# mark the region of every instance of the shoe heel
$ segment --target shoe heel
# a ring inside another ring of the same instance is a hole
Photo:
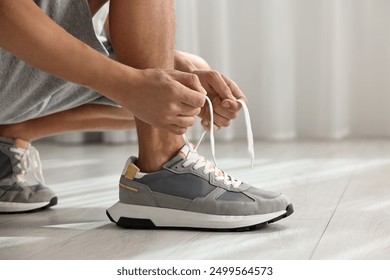
[[[155,224],[149,219],[145,219],[135,218],[125,217],[118,215],[117,214],[122,206],[120,202],[117,202],[117,203],[108,209],[106,210],[106,214],[110,220],[110,221],[114,223],[118,226],[123,228],[132,229],[153,229],[157,228]]]

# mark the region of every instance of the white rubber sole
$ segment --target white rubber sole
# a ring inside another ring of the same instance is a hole
[[[245,216],[235,216],[215,215],[192,212],[172,209],[133,205],[118,202],[107,210],[107,214],[111,220],[119,226],[131,228],[142,228],[142,224],[148,227],[163,227],[186,228],[224,229],[231,229],[247,227],[266,223],[286,214],[287,210],[280,211],[266,214]],[[130,224],[134,221],[134,225]]]

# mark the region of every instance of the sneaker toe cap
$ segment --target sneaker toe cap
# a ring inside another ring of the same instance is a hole
[[[19,203],[32,203],[49,202],[56,197],[55,193],[49,188],[39,184],[38,185],[28,186],[21,186],[17,185],[9,186],[6,189],[3,185],[2,201],[5,201]]]
[[[56,195],[51,189],[45,186],[41,185],[36,185],[35,188],[34,192],[33,190],[32,193],[31,198],[35,200],[35,202],[44,202],[51,201]]]
[[[245,193],[257,202],[257,213],[270,213],[274,212],[283,211],[291,204],[291,200],[287,196],[283,194],[264,190],[258,188],[252,187]]]

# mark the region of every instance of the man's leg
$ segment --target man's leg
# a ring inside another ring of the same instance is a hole
[[[25,141],[30,142],[46,137],[62,134],[67,132],[88,131],[124,130],[133,128],[135,127],[134,118],[132,114],[126,110],[121,108],[112,106],[87,104],[70,110],[26,121],[21,123],[9,125],[0,125],[0,136],[13,139],[21,139]]]
[[[34,211],[46,208],[57,204],[57,198],[54,192],[44,185],[44,179],[39,167],[40,165],[36,150],[30,144],[30,142],[44,137],[74,131],[97,131],[117,129],[128,129],[134,127],[134,120],[132,114],[123,109],[116,107],[101,105],[84,105],[73,109],[20,123],[11,125],[0,125],[0,213],[16,213]],[[31,184],[25,181],[24,177],[30,164],[32,165],[34,173],[38,183]]]
[[[226,229],[241,228],[255,228],[265,223],[275,221],[291,214],[293,209],[288,199],[280,194],[262,191],[252,187],[224,173],[202,157],[192,147],[185,145],[182,137],[158,130],[135,118],[139,142],[139,159],[131,157],[127,162],[119,184],[119,201],[107,210],[108,217],[119,226],[130,228],[176,227],[197,228],[222,228]],[[114,50],[120,62],[139,68],[155,68],[174,69],[174,47],[175,27],[174,0],[134,0],[130,1],[110,0],[110,34]]]
[[[174,64],[175,21],[174,0],[135,0],[129,1],[115,0],[111,0],[110,5],[110,34],[115,54],[120,62],[140,69],[147,68],[174,69]],[[161,169],[161,166],[174,156],[184,144],[182,137],[163,131],[156,129],[136,118],[135,119],[139,142],[139,154],[138,167],[145,172],[151,172]]]

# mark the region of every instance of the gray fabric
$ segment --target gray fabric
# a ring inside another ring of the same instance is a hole
[[[13,171],[12,167],[12,163],[9,154],[8,156],[10,144],[7,140],[7,139],[0,137],[0,181],[5,178],[10,178],[12,175]]]
[[[217,191],[211,193],[206,197],[202,198],[198,198],[193,201],[186,210],[191,211],[209,214],[226,215],[253,215],[271,213],[285,210],[290,203],[289,199],[285,196],[281,194],[276,195],[273,199],[266,199],[260,196],[256,196],[254,201],[249,202],[247,201],[234,200],[229,201],[217,200],[217,197],[223,193],[220,188],[215,190]]]
[[[87,103],[111,105],[116,106],[114,102],[90,89],[71,83],[47,74],[25,63],[5,50],[0,48],[0,124],[10,124],[19,122],[74,108]],[[107,55],[107,51],[99,41],[94,33],[91,16],[87,0],[71,0],[63,1],[35,0],[36,4],[50,17],[72,35],[89,45],[96,50]]]
[[[217,200],[234,201],[251,202],[252,202],[255,200],[242,193],[233,192],[229,191],[225,191],[223,194],[218,197],[217,196]]]
[[[163,170],[159,172],[145,177],[139,180],[134,180],[144,184],[148,186],[152,191],[176,196],[189,199],[193,199],[197,197],[203,197],[212,191],[215,187],[209,184],[208,181],[201,178],[192,174],[176,174],[167,170]],[[152,180],[149,179],[153,176]]]
[[[284,211],[290,203],[289,199],[285,196],[279,193],[261,190],[244,183],[238,188],[233,189],[232,187],[224,185],[223,181],[215,181],[215,176],[212,174],[205,175],[202,168],[194,169],[192,164],[185,168],[182,165],[184,159],[178,156],[167,163],[162,171],[144,175],[141,179],[130,180],[122,176],[120,182],[125,185],[138,189],[138,191],[132,191],[125,188],[120,188],[120,199],[121,203],[176,209],[201,213],[219,215],[237,215],[241,216],[248,215],[265,214],[280,211]],[[136,163],[137,159],[133,157],[125,165],[125,171],[130,163]],[[208,191],[207,195],[203,195],[206,189],[212,191]]]
[[[0,206],[2,202],[27,203],[50,202],[52,198],[56,196],[49,188],[41,185],[25,186],[15,185],[10,186],[0,186]]]
[[[9,150],[11,147],[15,147],[14,144],[13,140],[7,138],[1,137],[0,138],[0,156],[1,160],[0,165],[0,174],[5,175],[0,177],[0,185],[13,185],[16,181],[16,175],[20,173],[21,169],[17,166],[19,162],[15,157],[15,154]]]
[[[246,194],[250,197],[254,198],[257,197],[261,197],[264,199],[274,199],[278,194],[274,192],[268,191],[263,189],[252,187],[251,187],[247,190]]]
[[[122,176],[120,180],[121,184],[137,189],[139,191],[131,191],[125,188],[120,187],[119,194],[119,200],[124,203],[131,204],[158,207],[162,207],[174,209],[182,209],[187,207],[192,200],[176,196],[163,193],[156,192],[152,192],[150,188],[146,185],[126,178]],[[169,192],[169,188],[166,188],[166,191]]]
[[[158,207],[159,205],[148,186],[142,184],[128,179],[122,176],[120,180],[120,183],[127,186],[134,188],[138,190],[137,192],[131,191],[127,189],[120,187],[119,190],[119,200],[122,202],[130,204],[143,205]]]
[[[0,151],[0,180],[4,178],[7,178],[11,176],[12,174],[12,167],[11,162],[8,157],[7,157],[2,153]]]

